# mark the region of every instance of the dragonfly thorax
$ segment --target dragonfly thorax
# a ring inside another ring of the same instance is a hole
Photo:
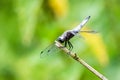
[[[65,31],[61,36],[59,36],[57,40],[61,43],[65,43],[63,42],[68,41],[73,37],[74,37],[76,33],[75,33],[71,30],[67,30],[69,31]]]

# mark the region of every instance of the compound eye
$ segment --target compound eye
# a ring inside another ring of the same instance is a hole
[[[65,42],[60,38],[56,39],[61,43]]]

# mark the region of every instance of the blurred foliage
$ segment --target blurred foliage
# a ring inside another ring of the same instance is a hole
[[[120,43],[119,44],[120,38],[120,32],[119,34],[120,26],[119,22],[120,18],[120,0],[0,0],[0,80],[100,80],[96,76],[81,65],[75,61],[71,59],[68,55],[62,54],[63,52],[44,57],[42,60],[40,57],[40,51],[42,50],[50,44],[62,33],[66,30],[74,28],[78,24],[86,17],[90,15],[91,17],[90,21],[86,25],[83,30],[95,30],[100,33],[95,34],[91,34],[81,33],[82,38],[76,41],[72,40],[77,43],[74,44],[75,50],[79,56],[96,69],[101,73],[102,73],[110,80],[120,80],[120,55],[119,51]]]

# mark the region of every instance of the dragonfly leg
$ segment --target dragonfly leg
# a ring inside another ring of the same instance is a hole
[[[71,52],[71,47],[72,49],[70,42],[68,40],[69,49]]]
[[[68,43],[70,52],[73,48],[73,46],[69,40]]]
[[[67,41],[65,41],[65,43],[64,47],[67,47]]]

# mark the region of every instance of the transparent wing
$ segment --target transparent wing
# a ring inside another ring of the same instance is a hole
[[[83,30],[85,31],[81,31],[79,32],[90,33],[98,33],[98,32],[93,30],[91,31]]]
[[[99,32],[92,30],[90,31],[86,30],[82,30],[84,31],[80,31],[80,33],[86,33],[95,34]],[[75,37],[78,37],[82,39],[85,39],[82,35],[78,34],[77,33]]]
[[[81,52],[85,45],[84,42],[85,39],[84,36],[80,35],[81,34],[77,34],[70,40],[73,45],[73,50],[71,51],[75,52],[79,52],[77,51]],[[88,33],[92,34],[90,33],[94,34],[99,32],[93,30],[89,31],[87,30],[83,30],[85,31],[80,31],[80,33],[85,33],[88,34],[86,33],[90,34]]]
[[[78,34],[79,35],[74,36],[70,41],[73,46],[72,52],[75,52],[77,54],[82,53],[84,50],[86,45],[85,44],[84,40],[85,38]]]
[[[55,47],[55,43],[54,43],[50,45],[42,51],[41,50],[40,57],[45,57],[50,55],[57,54],[60,50],[56,45]]]

